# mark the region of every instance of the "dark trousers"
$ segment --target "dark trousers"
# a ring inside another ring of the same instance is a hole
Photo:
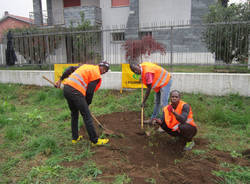
[[[64,88],[63,93],[64,91],[64,95],[68,103],[68,105],[71,111],[71,123],[72,135],[72,139],[76,140],[78,137],[78,124],[79,110],[81,114],[87,130],[91,142],[96,143],[98,139],[95,129],[93,125],[93,121],[90,113],[89,108],[84,95],[77,90],[72,87],[68,85],[65,85]]]
[[[172,129],[168,128],[166,124],[164,122],[161,126],[168,134],[174,136],[178,136],[183,139],[184,142],[188,142],[192,141],[192,138],[196,135],[197,131],[197,128],[187,123],[181,124],[179,126],[179,130],[181,131],[177,132],[179,131],[172,131]]]

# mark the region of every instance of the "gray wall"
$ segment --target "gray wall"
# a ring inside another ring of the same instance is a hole
[[[81,6],[93,6],[100,7],[100,0],[81,0]]]
[[[102,24],[105,29],[110,29],[114,26],[119,28],[121,26],[125,27],[127,23],[129,12],[129,7],[118,7],[112,8],[111,5],[111,0],[101,0],[100,3],[100,7],[102,10]]]
[[[157,40],[165,45],[167,50],[171,50],[171,38],[172,40],[172,48],[173,52],[208,52],[206,46],[202,41],[201,43],[202,36],[202,32],[204,28],[205,27],[197,26],[189,26],[183,27],[179,26],[181,27],[173,27],[172,31],[171,28],[159,31],[154,31],[153,33],[153,37]]]
[[[93,25],[97,25],[101,24],[101,10],[99,7],[91,6],[93,7],[87,6],[82,6],[78,7],[72,7],[64,8],[64,14],[65,24],[66,26],[70,26],[72,22],[73,26],[77,26],[81,21],[81,12],[84,12],[85,20],[89,20],[92,26]]]
[[[130,0],[130,9],[127,23],[126,28],[127,28],[125,32],[125,39],[138,39],[138,35],[139,21],[139,0]]]
[[[64,20],[63,7],[63,0],[52,0],[52,10],[53,20],[52,18],[53,25],[59,25],[64,24]]]
[[[154,25],[167,25],[174,24],[174,25],[178,24],[178,25],[190,22],[191,16],[191,0],[142,0],[140,1],[139,2],[139,15],[140,23],[141,27],[146,27]]]
[[[193,93],[201,93],[211,95],[224,95],[233,93],[237,94],[244,96],[250,96],[250,74],[240,74],[204,73],[172,73],[173,79],[173,83],[171,89],[176,89],[182,92]],[[4,70],[0,70],[0,83],[16,83],[33,85],[44,86],[52,86],[46,80],[42,79],[43,75],[50,79],[50,80],[54,81],[54,71],[24,71]],[[120,90],[121,88],[122,72],[109,72],[103,75],[103,81],[101,89],[111,89]]]
[[[42,7],[41,0],[33,0],[33,6],[34,20],[34,24],[37,25],[42,25],[43,23]]]
[[[202,21],[203,17],[207,12],[208,14],[209,6],[216,3],[218,1],[216,0],[192,0],[191,15],[191,24],[200,24]]]

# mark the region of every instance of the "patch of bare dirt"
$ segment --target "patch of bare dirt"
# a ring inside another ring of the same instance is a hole
[[[149,181],[153,178],[157,183],[164,184],[170,184],[174,183],[183,184],[193,184],[208,183],[206,184],[216,183],[216,181],[221,180],[212,174],[212,170],[220,170],[220,162],[237,163],[243,165],[249,164],[249,161],[243,158],[232,158],[229,153],[213,150],[209,150],[207,147],[209,144],[208,140],[200,138],[194,138],[196,144],[194,149],[201,150],[207,150],[202,154],[195,154],[191,151],[187,152],[183,151],[183,145],[174,138],[165,133],[156,133],[153,135],[149,136],[138,134],[141,131],[140,126],[140,112],[119,112],[96,117],[100,122],[120,136],[110,137],[110,144],[107,146],[92,148],[95,152],[94,156],[92,158],[103,171],[103,179],[99,179],[104,182],[110,182],[114,180],[109,178],[110,176],[114,176],[125,173],[132,179],[132,183],[139,184],[150,183]],[[84,127],[82,127],[79,133],[83,134],[86,139],[88,139]],[[96,128],[100,133],[100,129]],[[249,155],[248,151],[245,155]]]

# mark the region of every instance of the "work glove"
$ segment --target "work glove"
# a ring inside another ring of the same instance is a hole
[[[169,112],[173,112],[173,108],[172,105],[169,105],[167,108]]]

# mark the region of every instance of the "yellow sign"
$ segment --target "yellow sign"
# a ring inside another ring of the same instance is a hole
[[[141,82],[139,80],[141,76],[142,75],[138,75],[131,71],[130,66],[129,68],[129,64],[122,64],[122,88],[141,88]],[[144,88],[147,88],[145,87],[147,86],[143,85]]]
[[[77,66],[80,64],[54,64],[54,76],[55,82],[58,81],[66,69],[71,66]]]

